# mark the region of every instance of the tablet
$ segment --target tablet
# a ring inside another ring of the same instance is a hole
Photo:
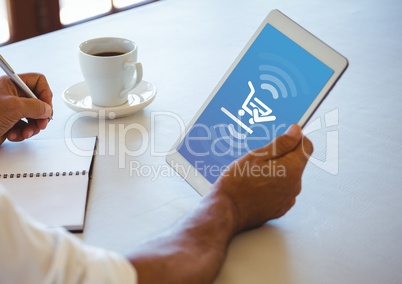
[[[272,141],[275,137],[284,133],[289,126],[296,123],[303,127],[348,66],[347,59],[277,10],[272,10],[231,66],[166,157],[166,161],[201,195],[208,193],[212,185],[229,164],[243,155]]]

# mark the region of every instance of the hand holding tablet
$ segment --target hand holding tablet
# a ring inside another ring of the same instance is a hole
[[[221,174],[233,161],[246,154],[269,143],[277,136],[283,134],[290,125],[296,123],[303,127],[347,67],[348,63],[344,57],[277,10],[269,14],[213,91],[187,128],[182,138],[177,141],[166,160],[180,175],[202,195],[206,194]]]

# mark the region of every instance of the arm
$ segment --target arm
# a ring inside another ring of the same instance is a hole
[[[233,163],[214,185],[211,193],[204,198],[199,207],[173,229],[164,235],[146,243],[130,254],[129,259],[137,271],[139,284],[156,283],[211,283],[219,271],[225,258],[228,245],[234,236],[242,231],[258,227],[270,220],[281,217],[294,205],[296,197],[301,189],[301,176],[309,156],[313,150],[312,144],[307,138],[302,136],[300,128],[295,125],[290,128],[286,134],[279,137],[273,142]],[[264,175],[264,166],[268,165],[270,161],[276,161],[276,168],[281,167],[282,172],[275,177],[268,177]],[[247,167],[249,171],[238,171]]]
[[[135,283],[135,271],[125,258],[113,252],[87,245],[73,235],[61,228],[49,228],[33,220],[23,211],[15,207],[10,198],[0,185],[0,283],[41,283],[64,284],[91,283],[102,284],[117,283],[122,284]]]
[[[19,76],[26,83],[28,87],[32,89],[39,99],[39,100],[28,98],[16,87],[9,77],[6,76],[0,77],[0,145],[6,138],[12,141],[21,141],[39,133],[39,131],[45,129],[48,122],[48,118],[52,113],[52,93],[44,76],[40,74],[30,73]],[[27,122],[22,120],[22,118],[27,118]]]
[[[272,219],[281,217],[294,205],[296,197],[301,189],[301,176],[309,156],[313,150],[311,142],[302,135],[299,126],[292,126],[287,132],[266,146],[251,153],[233,163],[213,186],[211,193],[202,200],[200,206],[171,230],[163,235],[148,242],[131,253],[128,259],[137,270],[139,283],[210,283],[216,276],[225,258],[228,244],[240,232],[257,227]],[[70,275],[86,275],[75,279],[70,283],[78,283],[83,279],[102,279],[106,282],[114,277],[133,278],[133,271],[127,268],[126,261],[80,244],[76,241],[66,241],[59,253],[54,250],[54,242],[61,243],[53,234],[42,229],[36,230],[30,221],[23,221],[21,228],[16,225],[18,216],[5,217],[4,211],[1,215],[5,221],[2,228],[12,225],[10,229],[3,230],[5,238],[3,243],[9,250],[9,255],[15,255],[15,249],[22,246],[8,247],[12,240],[18,240],[40,256],[47,257],[51,260],[58,254],[62,261],[56,265],[53,261],[43,262],[42,270],[36,269],[49,277],[59,275],[58,280],[65,283],[69,274],[66,270],[70,263],[80,262],[81,272]],[[6,138],[17,142],[30,137],[46,127],[48,118],[51,114],[51,93],[44,76],[36,74],[30,74],[21,76],[42,101],[19,97],[19,92],[7,77],[0,77],[0,144]],[[264,169],[271,161],[276,161],[276,167],[284,170],[272,177],[267,177],[264,173]],[[53,241],[45,242],[29,242],[29,237],[37,234],[29,233],[31,229],[37,232],[38,237]],[[6,269],[7,273],[0,274],[8,277],[31,276],[19,273],[18,268],[14,273]],[[73,240],[63,232],[59,238],[66,240]],[[6,267],[10,258],[6,257],[0,268]],[[42,244],[50,249],[46,255],[43,251]],[[24,117],[29,118],[27,124],[19,119]],[[0,206],[0,211],[11,206]],[[118,270],[127,271],[119,274]],[[71,243],[76,244],[72,250]],[[53,273],[56,268],[59,273]],[[27,233],[25,237],[21,232]]]
[[[136,272],[125,258],[115,253],[86,245],[78,239],[61,228],[48,228],[34,221],[22,211],[15,207],[11,200],[2,189],[0,185],[0,283],[72,283],[135,283]],[[24,98],[8,77],[0,77],[0,144],[7,138],[14,141],[19,141],[30,137],[46,127],[48,122],[47,118],[52,114],[51,105],[52,94],[44,76],[39,74],[28,74],[20,76],[34,92],[40,100]],[[26,123],[20,118],[28,118]]]

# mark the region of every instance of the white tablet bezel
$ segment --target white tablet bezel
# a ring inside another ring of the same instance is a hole
[[[176,149],[213,98],[217,93],[232,72],[263,29],[268,23],[286,36],[326,65],[334,71],[332,75],[322,89],[310,106],[301,118],[298,123],[302,127],[306,124],[308,120],[312,115],[348,66],[348,62],[346,58],[317,38],[278,10],[273,10],[268,15],[228,70],[205,102],[186,128],[186,129],[174,145],[166,158],[167,163],[185,179],[199,194],[204,195],[209,192],[211,185],[208,180],[191,165]]]

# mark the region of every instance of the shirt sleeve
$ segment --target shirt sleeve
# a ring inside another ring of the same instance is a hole
[[[48,228],[32,219],[20,209],[15,207],[4,189],[0,185],[0,283],[38,283],[51,284],[101,283],[137,284],[137,278],[136,271],[126,258],[116,253],[99,248],[86,245],[79,239],[62,228]]]

